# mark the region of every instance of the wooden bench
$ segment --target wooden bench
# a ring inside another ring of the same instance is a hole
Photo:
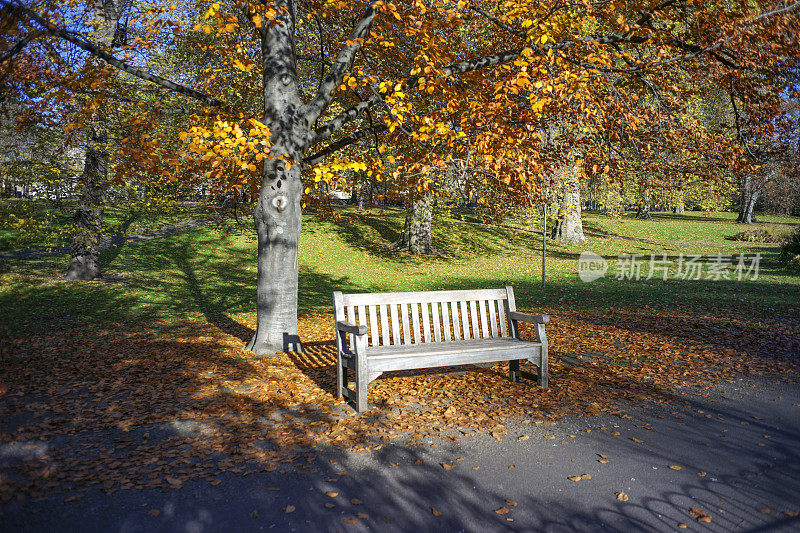
[[[522,377],[535,380],[546,389],[548,380],[548,347],[544,325],[550,321],[546,315],[533,316],[516,311],[513,287],[507,286],[499,289],[390,293],[362,293],[346,294],[336,291],[333,295],[337,351],[337,396],[353,401],[357,412],[367,410],[367,385],[386,371],[402,370],[503,361],[510,361],[510,379],[516,382]],[[520,321],[534,324],[535,341],[521,340],[518,324]],[[519,370],[523,358],[538,366],[538,375]],[[355,391],[348,388],[347,368],[355,372]]]

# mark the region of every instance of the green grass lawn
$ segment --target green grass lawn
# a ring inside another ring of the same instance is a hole
[[[800,299],[800,279],[781,270],[776,263],[778,248],[743,242],[737,247],[691,243],[687,245],[646,243],[610,237],[591,238],[585,245],[548,242],[546,288],[541,287],[541,237],[532,233],[465,223],[440,215],[434,221],[434,237],[440,255],[422,258],[391,252],[388,246],[397,238],[403,221],[401,210],[376,210],[362,216],[344,209],[339,219],[331,220],[310,214],[305,216],[300,252],[300,314],[330,313],[332,291],[393,291],[493,287],[514,284],[521,307],[552,313],[563,307],[601,312],[609,308],[720,316],[748,315],[757,320],[784,316],[797,318]],[[24,331],[46,329],[52,321],[80,323],[90,328],[139,317],[171,324],[200,319],[247,327],[254,313],[256,266],[256,239],[250,223],[230,223],[102,252],[101,263],[106,270],[106,281],[78,284],[59,282],[67,261],[64,256],[24,261],[7,261],[2,264],[0,303],[5,311],[2,323],[11,336],[23,335]],[[675,263],[668,279],[616,279],[619,254],[639,254],[643,257],[642,277],[647,277],[649,256],[666,254],[674,261],[679,255],[733,254],[734,265],[738,254],[762,254],[758,280],[677,280]],[[664,239],[682,232],[683,240],[717,241],[738,227],[727,220],[672,216],[668,225],[662,220],[610,220],[591,214],[586,225],[603,225],[623,234]],[[591,283],[582,283],[577,274],[577,258],[585,250],[593,251],[610,260],[606,277]]]
[[[760,215],[756,217],[757,222],[750,226],[745,227],[736,223],[736,213],[722,212],[711,213],[689,212],[683,215],[668,213],[654,212],[649,220],[636,219],[635,213],[629,212],[617,218],[613,218],[603,215],[590,213],[584,215],[584,229],[593,234],[614,234],[644,239],[689,242],[723,243],[728,238],[742,231],[746,231],[762,229],[777,237],[788,235],[800,222],[800,218],[769,215]]]
[[[66,200],[58,204],[45,200],[15,199],[0,199],[0,252],[47,248],[61,246],[69,244],[71,223],[76,201]],[[213,216],[213,210],[201,204],[176,204],[170,208],[162,210],[136,210],[109,205],[104,209],[103,220],[105,234],[113,234],[118,232],[133,233],[143,229],[157,229],[165,225],[187,220]],[[24,228],[20,228],[19,219],[26,221]]]

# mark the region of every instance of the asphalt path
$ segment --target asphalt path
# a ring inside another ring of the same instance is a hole
[[[716,531],[725,532],[800,531],[800,385],[765,378],[747,379],[719,386],[707,393],[686,392],[680,405],[631,405],[626,416],[606,416],[568,419],[548,424],[509,420],[509,433],[498,439],[484,433],[456,440],[433,439],[420,446],[389,445],[363,455],[335,448],[318,449],[313,471],[304,475],[292,470],[243,476],[225,473],[216,487],[199,479],[174,490],[125,490],[108,495],[94,488],[78,501],[66,502],[67,494],[54,495],[42,501],[12,500],[0,510],[0,531],[189,531],[368,531],[437,532],[460,531]],[[0,460],[11,451],[0,449]]]

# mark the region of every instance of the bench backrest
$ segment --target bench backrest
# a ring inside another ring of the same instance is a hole
[[[511,325],[508,320],[508,311],[516,311],[513,288],[508,286],[498,289],[485,289],[417,292],[377,293],[347,293],[333,292],[335,320],[345,320],[355,324],[368,326],[369,346],[380,346],[503,337],[513,336]]]

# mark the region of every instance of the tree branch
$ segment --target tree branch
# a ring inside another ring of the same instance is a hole
[[[325,157],[370,135],[382,133],[388,129],[384,124],[381,124],[360,130],[329,145],[312,155],[304,159],[304,165],[312,166],[322,161]]]
[[[327,76],[323,79],[313,100],[306,105],[305,110],[306,119],[309,124],[313,124],[331,102],[335,90],[342,82],[346,73],[351,69],[356,53],[361,46],[368,33],[375,15],[375,9],[371,6],[366,9],[365,14],[356,25],[349,40],[349,44],[342,49],[331,67]]]
[[[98,45],[79,37],[71,32],[56,26],[34,11],[16,3],[12,3],[5,0],[0,0],[2,4],[12,6],[19,10],[40,26],[49,34],[62,39],[80,48],[101,59],[111,66],[143,80],[160,86],[172,91],[197,100],[211,107],[218,107],[232,110],[231,106],[202,92],[189,88],[156,75],[144,71],[117,58],[105,51]]]

